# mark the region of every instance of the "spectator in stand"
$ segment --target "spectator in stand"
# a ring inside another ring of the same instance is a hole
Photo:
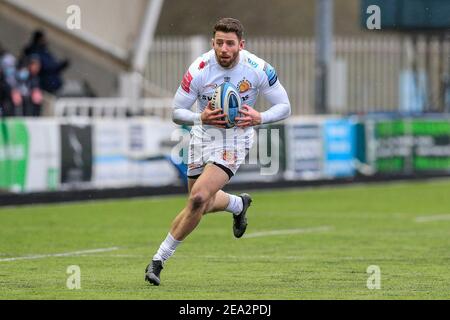
[[[43,94],[40,86],[40,82],[39,75],[41,68],[41,63],[38,55],[31,55],[28,65],[29,75],[29,79],[28,83],[31,93],[32,110],[31,115],[37,117],[41,115],[42,104],[43,100]]]
[[[18,88],[18,85],[16,77],[16,58],[12,54],[8,53],[4,53],[2,57],[0,62],[1,72],[2,106],[2,115],[6,117],[17,115],[21,115],[20,109],[22,105],[22,99],[21,94]]]
[[[28,46],[24,50],[23,55],[26,59],[32,55],[35,55],[39,57],[41,68],[39,73],[40,83],[40,88],[43,90],[56,95],[63,85],[61,74],[69,65],[69,61],[67,59],[62,61],[57,60],[55,56],[49,50],[46,36],[44,32],[40,30],[38,30],[33,33],[32,38]]]
[[[36,55],[32,55],[24,61],[24,65],[20,68],[17,74],[18,87],[21,93],[23,104],[23,116],[31,116],[36,117],[40,116],[43,97],[40,87],[39,78],[39,74],[41,67],[39,57]]]

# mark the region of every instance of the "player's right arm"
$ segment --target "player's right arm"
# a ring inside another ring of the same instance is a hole
[[[196,112],[192,111],[192,107],[197,99],[199,92],[199,84],[198,84],[200,77],[198,68],[198,64],[202,61],[199,57],[191,66],[184,76],[180,86],[177,91],[174,98],[174,105],[172,114],[172,118],[175,123],[181,125],[198,125],[203,124],[212,125],[217,127],[224,128],[226,123],[222,118],[224,116],[219,109],[215,110],[211,108],[211,103],[201,112]]]
[[[220,109],[212,109],[210,101],[203,112],[199,113],[191,111],[192,104],[196,101],[194,100],[189,108],[183,107],[179,107],[184,103],[188,101],[177,91],[174,100],[174,108],[172,114],[172,118],[175,123],[181,125],[198,125],[203,124],[212,125],[221,128],[225,128],[226,121],[222,120],[224,116]]]
[[[201,124],[201,113],[197,112],[193,112],[191,109],[196,100],[198,95],[198,91],[196,83],[192,74],[193,72],[195,76],[195,74],[193,66],[195,62],[188,70],[183,77],[182,81],[176,93],[173,101],[173,105],[172,118],[175,123],[181,125],[196,125]]]

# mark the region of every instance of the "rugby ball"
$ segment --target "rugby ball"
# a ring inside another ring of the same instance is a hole
[[[233,128],[235,125],[235,118],[239,116],[239,111],[240,113],[242,103],[240,97],[239,92],[235,86],[228,82],[225,82],[216,88],[211,101],[211,105],[213,109],[221,109],[224,114],[228,114],[223,118],[227,122],[226,125],[227,128]]]

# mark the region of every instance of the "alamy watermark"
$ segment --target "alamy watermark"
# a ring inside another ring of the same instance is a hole
[[[375,5],[371,5],[367,7],[366,13],[371,15],[366,19],[366,25],[367,29],[372,30],[380,30],[381,28],[381,10],[379,6]]]
[[[81,8],[77,5],[71,5],[67,7],[66,12],[69,15],[66,20],[66,27],[71,30],[77,30],[81,29]]]
[[[246,134],[243,129],[236,129],[223,130],[212,128],[206,129],[200,133],[195,131],[190,132],[189,130],[180,128],[172,132],[171,140],[177,142],[173,148],[171,154],[172,160],[176,165],[187,164],[190,169],[201,166],[209,161],[213,161],[226,166],[231,169],[236,168],[243,164],[256,165],[260,166],[260,174],[266,176],[275,175],[279,173],[280,167],[280,147],[281,143],[280,130],[275,128],[267,129],[263,128],[256,130],[256,134]]]
[[[381,289],[381,271],[379,266],[375,265],[369,265],[366,271],[369,276],[366,283],[368,289],[370,290]]]
[[[67,278],[66,285],[69,290],[80,289],[81,289],[81,270],[79,266],[77,265],[72,265],[67,267],[66,273],[70,276]]]

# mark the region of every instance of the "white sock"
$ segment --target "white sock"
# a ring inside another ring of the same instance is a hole
[[[161,244],[156,254],[154,255],[153,260],[162,260],[163,262],[170,258],[174,253],[176,248],[182,242],[173,238],[173,237],[169,232],[166,238]]]
[[[242,212],[243,208],[243,202],[241,197],[229,194],[228,193],[229,199],[229,203],[225,211],[233,213],[234,215],[238,215]]]

